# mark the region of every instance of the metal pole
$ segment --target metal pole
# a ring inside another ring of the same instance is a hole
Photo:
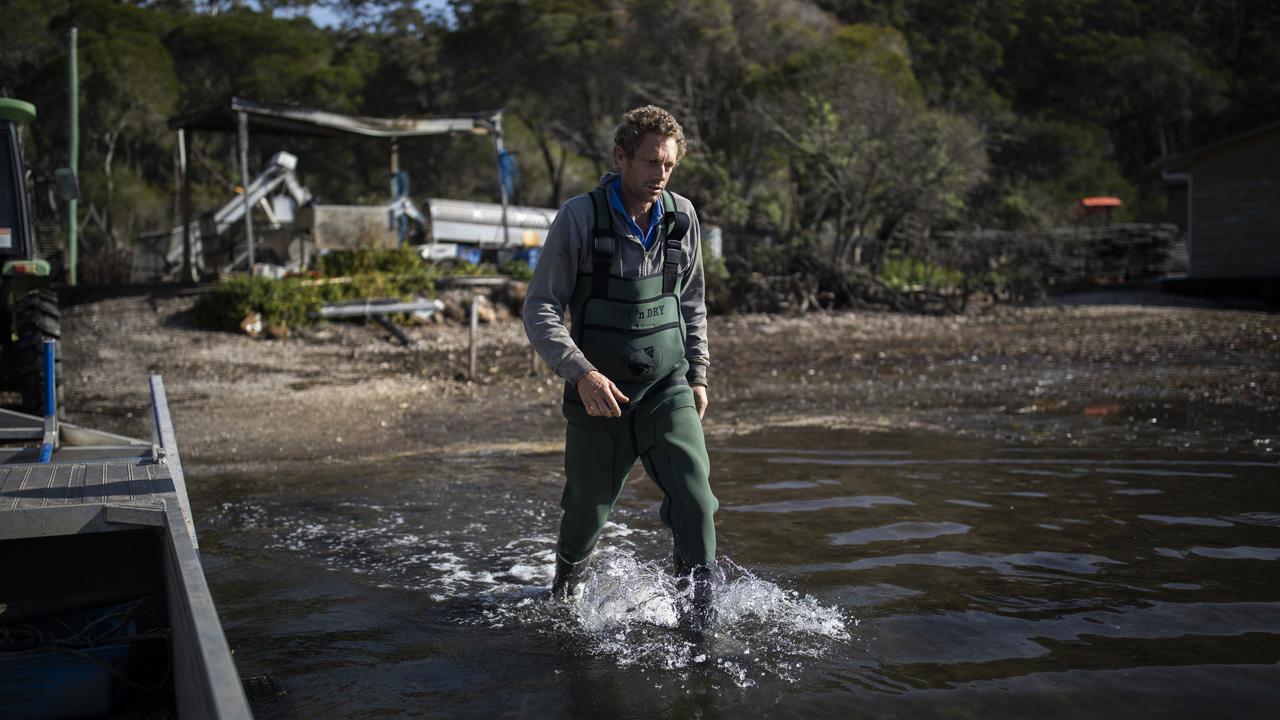
[[[50,417],[56,415],[56,397],[55,356],[56,340],[45,340],[43,344],[43,360],[45,379],[45,416]]]
[[[393,136],[390,140],[390,187],[393,207],[398,208],[391,218],[397,237],[397,247],[402,248],[406,245],[408,234],[408,221],[404,207],[400,201],[402,197],[407,197],[408,193],[407,183],[400,175],[400,158],[398,138]]]
[[[502,227],[502,242],[500,247],[506,248],[509,242],[508,231],[508,207],[509,201],[504,174],[503,156],[505,149],[502,131],[502,112],[498,111],[494,117],[494,126],[495,146],[498,160],[497,167],[502,213],[501,221]]]
[[[73,175],[78,174],[79,128],[78,117],[78,85],[77,28],[71,27],[68,33],[69,52],[68,57],[69,109],[68,125],[69,131],[68,151],[69,155],[69,167]],[[78,241],[78,199],[70,199],[68,204],[67,247],[67,272],[68,284],[73,287],[77,285]]]
[[[192,241],[190,224],[191,220],[191,208],[190,185],[185,130],[181,128],[178,131],[178,142],[181,183],[180,208],[183,248],[182,281],[189,282],[195,280],[192,253]]]
[[[52,453],[57,442],[57,420],[55,363],[56,341],[46,339],[42,346],[45,383],[44,418],[42,444],[38,457],[38,463],[47,463],[51,461]]]
[[[473,295],[470,310],[469,337],[469,371],[468,378],[474,381],[476,377],[476,372],[477,350],[476,345],[478,325],[478,317],[479,295]]]
[[[246,112],[242,110],[238,114],[240,160],[242,179],[244,210],[244,217],[247,247],[248,266],[250,275],[254,273],[255,260],[253,227],[252,223],[249,193],[250,179],[248,165],[248,117]]]

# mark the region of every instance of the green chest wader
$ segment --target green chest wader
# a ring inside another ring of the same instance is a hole
[[[688,365],[685,355],[685,325],[680,308],[679,295],[681,291],[680,265],[684,254],[681,241],[689,226],[688,217],[675,211],[670,193],[663,191],[664,219],[670,219],[660,236],[663,245],[664,261],[661,273],[635,278],[612,276],[611,268],[622,241],[613,230],[609,203],[602,188],[591,193],[597,222],[593,231],[591,273],[580,274],[571,305],[572,338],[594,367],[615,383],[630,400],[629,407],[636,407],[651,390],[685,382]],[[566,386],[565,402],[581,405],[576,388]]]
[[[682,239],[689,227],[689,217],[675,210],[673,196],[663,191],[664,225],[659,234],[664,258],[662,273],[636,278],[623,278],[609,272],[622,243],[613,229],[609,203],[602,188],[591,193],[597,221],[593,231],[591,273],[580,274],[571,305],[571,335],[588,360],[630,399],[619,418],[588,416],[575,387],[566,385],[564,407],[567,424],[565,468],[566,478],[558,554],[563,562],[575,565],[584,562],[596,544],[608,515],[637,457],[665,494],[660,517],[674,533],[677,563],[686,566],[711,563],[715,556],[714,513],[718,504],[709,487],[709,465],[701,425],[685,375],[689,369],[685,354],[685,324],[680,310]]]

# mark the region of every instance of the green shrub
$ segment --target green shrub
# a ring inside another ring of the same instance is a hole
[[[316,271],[323,277],[345,277],[373,273],[385,273],[395,275],[410,274],[430,268],[430,263],[423,260],[412,247],[404,247],[399,249],[385,250],[364,249],[354,250],[333,250],[317,257],[315,264]]]
[[[300,279],[277,280],[263,277],[235,276],[222,281],[212,292],[201,297],[193,309],[197,323],[205,328],[236,331],[245,316],[258,311],[265,326],[295,327],[316,322],[312,316],[326,301],[328,286],[318,285],[304,285]]]
[[[885,256],[879,276],[882,282],[890,288],[901,291],[917,287],[922,287],[937,290],[962,288],[966,276],[960,271],[946,268],[934,263],[905,255],[899,252],[892,252]]]
[[[533,268],[526,262],[522,261],[510,261],[499,266],[497,271],[501,274],[518,281],[527,282],[531,280],[533,272]]]
[[[274,279],[262,277],[235,276],[224,279],[213,291],[201,297],[192,310],[198,325],[210,329],[238,331],[241,321],[252,312],[259,312],[264,326],[292,328],[317,324],[319,308],[328,303],[387,297],[409,300],[417,296],[436,297],[436,282],[443,277],[491,275],[500,271],[491,265],[460,262],[434,264],[424,261],[411,247],[394,250],[353,250],[333,251],[317,258],[316,277]],[[507,263],[499,270],[513,278],[528,281],[532,270],[522,263]]]

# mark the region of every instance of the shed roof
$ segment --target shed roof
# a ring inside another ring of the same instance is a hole
[[[1168,169],[1181,169],[1189,166],[1194,158],[1217,151],[1233,144],[1271,133],[1280,133],[1280,121],[1259,126],[1252,129],[1194,149],[1183,153],[1165,158],[1157,164]]]
[[[171,128],[233,133],[237,131],[238,114],[243,111],[247,116],[250,131],[254,133],[281,134],[328,137],[350,134],[385,138],[436,135],[456,132],[493,133],[499,129],[500,111],[458,114],[450,117],[382,118],[341,114],[317,109],[263,103],[233,96],[227,104],[171,118],[169,124]]]

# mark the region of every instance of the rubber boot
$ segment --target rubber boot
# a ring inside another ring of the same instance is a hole
[[[682,594],[691,591],[685,619],[691,629],[700,633],[709,629],[713,616],[713,589],[711,568],[705,565],[689,566],[682,560],[678,550],[673,550],[673,571],[677,578],[675,585],[678,592]]]
[[[576,564],[570,563],[562,558],[557,551],[555,574],[551,589],[552,599],[564,601],[572,595],[580,582],[586,567],[586,559]]]
[[[672,574],[678,578],[682,578],[690,573],[691,569],[682,559],[677,548],[673,547],[672,558]]]
[[[697,632],[704,632],[709,629],[714,617],[713,606],[713,589],[711,569],[703,564],[693,568],[690,574],[692,585],[689,619],[690,627]]]

